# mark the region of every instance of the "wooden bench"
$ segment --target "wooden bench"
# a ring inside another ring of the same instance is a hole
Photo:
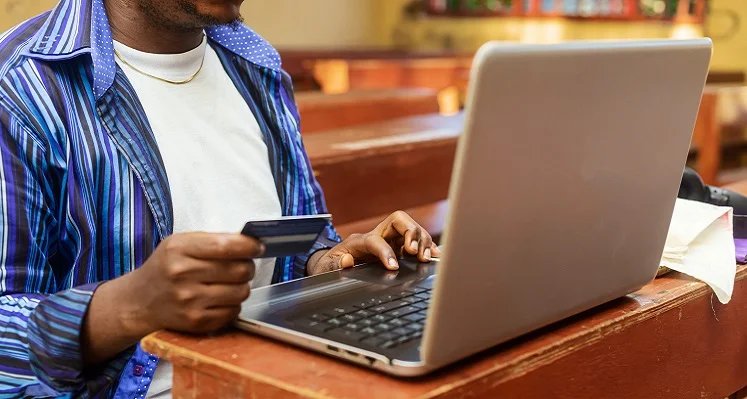
[[[446,198],[458,139],[463,123],[462,113],[452,116],[434,115],[405,118],[388,122],[315,133],[304,137],[304,143],[316,176],[323,188],[328,206],[336,224],[343,224],[391,212],[395,210],[429,203]]]
[[[391,60],[319,60],[314,63],[314,75],[324,92],[337,93],[353,90],[362,90],[396,88],[429,88],[441,91],[454,86],[462,92],[466,91],[472,61],[472,57],[456,57],[450,58]]]
[[[744,180],[747,176],[747,169],[739,165],[733,165],[730,169],[726,164],[724,154],[736,151],[742,154],[747,145],[742,132],[747,124],[747,111],[742,104],[747,95],[747,86],[717,85],[710,85],[705,87],[693,136],[693,146],[692,151],[695,157],[694,167],[707,185],[722,185]]]
[[[419,115],[439,113],[438,91],[428,89],[393,89],[385,90],[351,91],[346,93],[336,94],[327,94],[320,92],[303,92],[296,95],[301,121],[301,131],[303,135],[316,132],[387,121],[394,119]]]
[[[283,63],[283,68],[292,76],[296,91],[311,90],[320,90],[322,86],[315,76],[314,68],[317,62],[329,60],[343,60],[347,61],[358,60],[415,60],[434,59],[467,58],[471,57],[472,53],[457,52],[445,50],[433,51],[421,51],[401,50],[389,48],[328,48],[310,49],[280,48],[279,52]]]

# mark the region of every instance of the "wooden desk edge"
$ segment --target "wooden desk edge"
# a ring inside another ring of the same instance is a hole
[[[493,383],[497,384],[512,380],[541,367],[548,365],[569,353],[569,348],[575,351],[599,342],[609,335],[618,333],[643,321],[654,318],[668,311],[712,294],[710,288],[703,282],[693,280],[667,292],[666,296],[642,312],[630,312],[599,324],[593,329],[584,329],[555,341],[552,345],[512,358],[509,362],[493,364],[481,372],[432,390],[418,397],[422,399],[437,397],[445,392],[461,387],[495,374],[500,376]],[[224,370],[228,370],[240,377],[310,398],[323,399],[334,398],[313,391],[302,389],[297,386],[201,354],[184,349],[170,341],[176,334],[162,331],[147,336],[141,343],[144,350],[166,359],[177,365],[192,368],[197,364],[210,364]],[[747,277],[747,266],[738,266],[735,284]],[[674,272],[662,278],[667,279],[689,278]],[[313,354],[321,358],[325,356]]]
[[[209,364],[224,370],[229,370],[242,377],[262,384],[267,385],[289,392],[300,395],[304,398],[321,399],[334,399],[330,397],[310,390],[303,389],[278,379],[271,378],[259,373],[252,372],[232,364],[214,359],[196,352],[186,350],[177,345],[171,343],[161,339],[160,336],[168,332],[163,331],[159,331],[146,336],[141,342],[141,348],[145,351],[167,360],[176,366],[183,366],[193,369],[196,364]],[[211,375],[214,377],[221,377],[218,375]],[[206,372],[207,376],[212,373]]]

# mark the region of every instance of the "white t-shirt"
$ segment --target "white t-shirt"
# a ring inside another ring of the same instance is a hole
[[[207,232],[239,232],[246,221],[277,218],[283,215],[269,161],[267,148],[255,117],[227,74],[214,50],[203,40],[199,47],[182,54],[151,54],[138,51],[115,41],[114,48],[124,62],[117,58],[118,63],[132,84],[143,107],[156,139],[168,177],[174,212],[174,233],[198,231]],[[161,359],[148,392],[148,397],[170,397],[171,379],[171,365]],[[270,284],[276,259],[256,259],[256,276],[252,283],[252,288]],[[171,81],[184,81],[200,70],[192,81],[184,84],[171,84],[145,75],[137,70]]]

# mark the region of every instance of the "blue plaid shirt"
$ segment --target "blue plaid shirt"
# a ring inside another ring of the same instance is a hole
[[[159,359],[134,346],[99,369],[83,370],[80,342],[81,327],[90,299],[101,282],[121,276],[141,266],[163,238],[172,233],[172,208],[166,172],[153,134],[132,86],[115,62],[111,34],[102,0],[62,0],[54,10],[23,23],[0,36],[0,296],[0,397],[140,398],[146,393]],[[313,175],[300,135],[298,114],[288,76],[280,68],[279,53],[247,27],[216,26],[206,30],[210,43],[260,125],[267,147],[278,194],[285,215],[316,214],[326,212],[322,192]],[[307,256],[278,259],[273,283],[304,276]],[[331,224],[315,245],[315,250],[332,246],[340,240]]]

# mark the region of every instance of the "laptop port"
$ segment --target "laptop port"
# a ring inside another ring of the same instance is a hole
[[[369,356],[365,356],[365,358],[369,363],[369,365],[373,366],[376,360],[373,358]]]
[[[346,350],[345,352],[349,355],[354,357],[358,357],[359,355],[357,353],[350,351]]]
[[[331,351],[338,352],[339,352],[339,349],[336,347],[329,345],[327,345],[327,349]]]

